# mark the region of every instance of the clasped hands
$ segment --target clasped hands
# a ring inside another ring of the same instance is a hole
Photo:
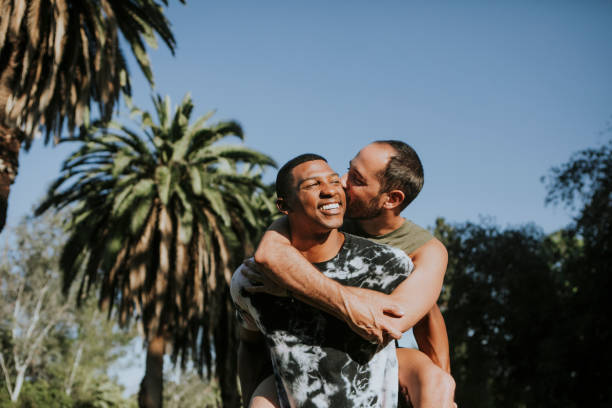
[[[401,307],[392,296],[376,291],[357,287],[341,286],[339,303],[342,304],[342,310],[336,310],[336,315],[344,320],[352,330],[368,341],[384,346],[392,340],[402,338],[402,331],[400,327],[400,319],[404,314]],[[244,263],[243,273],[253,286],[245,288],[249,293],[265,293],[275,296],[285,297],[290,295],[289,291],[269,278],[270,273],[266,271],[264,267],[256,263],[253,259],[249,257]]]

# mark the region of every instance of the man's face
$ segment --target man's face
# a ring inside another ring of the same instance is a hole
[[[393,148],[386,144],[380,144],[374,143],[364,147],[350,163],[349,171],[342,177],[342,181],[345,188],[347,200],[347,216],[356,219],[368,219],[373,218],[381,214],[384,201],[384,194],[380,194],[381,184],[378,176],[386,168],[387,164],[394,153]]]
[[[315,160],[300,164],[292,170],[294,193],[287,201],[289,208],[289,214],[292,220],[313,229],[323,232],[338,228],[342,225],[346,201],[339,175],[333,171],[325,161]]]

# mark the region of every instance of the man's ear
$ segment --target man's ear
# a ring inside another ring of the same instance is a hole
[[[290,208],[287,203],[285,199],[281,197],[282,198],[277,198],[276,205],[279,211],[284,214],[287,215],[290,210]]]
[[[386,193],[388,197],[383,205],[383,208],[390,210],[394,209],[401,205],[402,202],[404,201],[405,197],[404,193],[400,190],[392,190]]]

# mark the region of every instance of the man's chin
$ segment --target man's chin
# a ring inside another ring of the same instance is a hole
[[[343,224],[343,219],[338,222],[333,223],[333,225],[329,228],[335,229],[339,229]]]
[[[343,224],[343,218],[338,218],[340,219],[326,220],[321,225],[325,227],[325,228],[330,230],[339,229]]]

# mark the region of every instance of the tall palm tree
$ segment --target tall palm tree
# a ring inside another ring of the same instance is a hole
[[[252,243],[268,222],[274,206],[261,181],[261,170],[276,163],[269,157],[243,146],[217,142],[228,136],[244,137],[240,125],[232,121],[206,126],[210,113],[190,124],[193,105],[188,95],[172,113],[169,99],[154,98],[157,121],[149,113],[134,109],[143,127],[139,133],[116,123],[106,127],[96,127],[82,139],[82,146],[65,161],[62,174],[50,188],[48,196],[37,210],[40,214],[52,206],[58,208],[75,205],[69,228],[72,232],[61,257],[65,291],[75,280],[80,280],[79,297],[85,295],[92,284],[101,281],[100,305],[116,315],[123,326],[134,316],[141,323],[148,349],[145,378],[141,384],[140,398],[143,406],[159,406],[161,399],[163,356],[168,349],[174,362],[184,364],[191,358],[199,368],[218,376],[225,406],[233,407],[239,404],[236,380],[236,331],[229,293],[231,272],[253,247]]]
[[[103,119],[109,120],[120,92],[131,94],[127,65],[119,40],[119,32],[126,41],[148,81],[152,84],[153,78],[144,42],[156,47],[156,34],[174,52],[175,41],[158,0],[0,0],[0,231],[4,228],[10,187],[17,175],[20,149],[23,144],[27,150],[36,134],[45,132],[45,144],[53,137],[57,143],[65,123],[71,133],[88,121],[90,106],[93,101]],[[167,0],[161,0],[167,6]]]

